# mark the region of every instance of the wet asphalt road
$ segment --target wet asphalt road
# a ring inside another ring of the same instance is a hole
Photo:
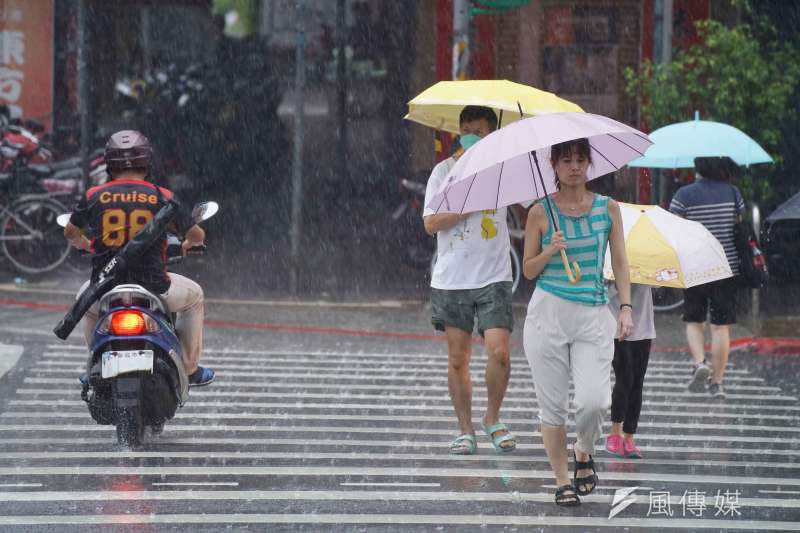
[[[159,437],[153,437],[141,451],[126,451],[116,446],[114,428],[94,424],[80,399],[77,381],[85,353],[76,334],[63,344],[50,333],[79,280],[60,283],[29,285],[24,293],[0,285],[0,366],[14,364],[0,379],[0,532],[282,531],[799,531],[800,523],[800,405],[795,384],[800,360],[790,355],[769,361],[745,355],[733,355],[727,382],[729,397],[723,403],[684,389],[688,374],[687,355],[680,353],[683,332],[675,316],[659,316],[657,349],[651,358],[638,440],[646,459],[620,460],[597,453],[600,488],[577,509],[560,509],[552,503],[553,484],[535,420],[536,404],[529,370],[520,343],[524,307],[519,307],[510,385],[502,415],[520,441],[516,452],[498,456],[482,435],[477,456],[449,457],[446,446],[457,430],[447,394],[445,344],[429,328],[423,303],[387,301],[363,305],[227,302],[210,298],[204,362],[219,372],[214,385],[192,392],[190,401]],[[473,365],[475,384],[474,417],[478,421],[486,402],[482,383],[483,349],[476,344]],[[629,496],[633,503],[609,519],[616,488],[637,487]]]

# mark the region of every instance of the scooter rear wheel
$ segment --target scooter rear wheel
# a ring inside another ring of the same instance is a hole
[[[126,410],[118,415],[118,422],[116,427],[118,444],[132,448],[141,446],[143,444],[145,428],[144,422],[142,416],[141,411],[138,407],[131,410]]]

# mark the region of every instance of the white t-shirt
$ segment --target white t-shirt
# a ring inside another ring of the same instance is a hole
[[[510,240],[506,218],[506,207],[498,209],[473,213],[453,227],[437,233],[437,259],[432,276],[431,288],[450,290],[471,289],[481,288],[496,282],[512,281],[512,273],[510,259]],[[455,162],[452,157],[442,161],[434,167],[427,184],[423,217],[435,214],[434,210],[426,207],[440,189]]]
[[[624,340],[631,341],[635,341],[656,338],[656,334],[654,320],[654,312],[651,287],[647,285],[631,283],[631,296],[633,328],[632,334]],[[616,321],[620,311],[619,306],[620,302],[616,286],[611,282],[608,287],[609,302],[608,306],[614,316]]]

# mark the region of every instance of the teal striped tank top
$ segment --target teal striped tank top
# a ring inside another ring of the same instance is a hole
[[[554,201],[550,202],[558,221],[558,227],[563,231],[567,245],[566,252],[571,265],[577,260],[581,270],[580,282],[571,285],[564,269],[560,253],[554,254],[543,270],[537,283],[537,287],[563,299],[593,306],[605,305],[608,301],[607,291],[603,282],[603,267],[608,238],[612,224],[608,209],[609,197],[595,194],[591,209],[588,213],[581,216],[572,216],[561,213]],[[552,222],[548,216],[548,230],[542,241],[542,247],[550,244],[553,231]]]

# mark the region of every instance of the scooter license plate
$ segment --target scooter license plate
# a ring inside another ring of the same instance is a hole
[[[115,377],[119,375],[132,372],[143,371],[152,372],[153,366],[153,350],[127,350],[125,351],[114,351],[104,352],[102,356],[102,378],[106,379]]]

